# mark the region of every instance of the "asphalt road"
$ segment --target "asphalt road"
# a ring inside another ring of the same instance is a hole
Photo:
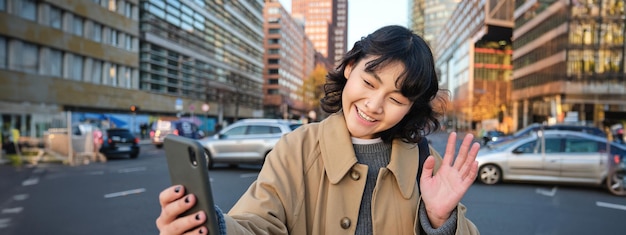
[[[157,234],[155,219],[161,211],[158,202],[158,193],[170,184],[163,151],[145,144],[138,159],[119,158],[106,162],[73,167],[57,164],[44,164],[33,167],[16,168],[4,165],[0,165],[0,235],[43,234]],[[613,196],[600,188],[528,184],[506,184],[490,186],[474,183],[462,201],[468,208],[467,217],[474,222],[483,234],[624,234],[624,219],[626,215],[626,198]],[[249,165],[236,168],[221,167],[210,172],[216,204],[227,212],[256,177],[260,166]],[[445,146],[446,135],[433,135],[428,137],[435,148],[442,153]]]

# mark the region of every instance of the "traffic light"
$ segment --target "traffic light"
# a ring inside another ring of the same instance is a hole
[[[131,105],[130,107],[130,111],[133,112],[137,112],[139,109],[139,107],[135,105]]]

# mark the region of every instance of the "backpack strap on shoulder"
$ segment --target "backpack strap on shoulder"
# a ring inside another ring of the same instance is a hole
[[[420,184],[420,178],[422,173],[422,169],[425,161],[426,159],[430,154],[430,150],[428,141],[426,137],[422,137],[422,138],[419,143],[418,141],[419,157],[418,168],[417,179],[418,188]]]

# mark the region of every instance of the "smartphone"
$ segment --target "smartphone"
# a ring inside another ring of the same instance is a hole
[[[187,211],[180,216],[187,216],[185,215],[193,214],[201,210],[205,211],[207,219],[204,225],[208,228],[210,234],[219,234],[219,230],[216,212],[214,205],[208,169],[208,157],[202,145],[196,140],[189,138],[170,134],[165,137],[164,142],[164,148],[172,185],[179,184],[184,186],[187,194],[194,194],[197,199],[195,205]]]

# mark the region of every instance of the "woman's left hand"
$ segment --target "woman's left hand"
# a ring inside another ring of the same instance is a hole
[[[435,160],[433,156],[429,156],[424,163],[420,183],[420,193],[430,221],[433,228],[438,228],[450,217],[451,213],[456,207],[468,189],[473,183],[477,175],[478,164],[475,160],[477,154],[480,147],[478,143],[472,144],[474,138],[472,134],[467,134],[464,138],[455,161],[455,151],[457,134],[453,131],[449,136],[448,141],[442,163],[437,172],[433,175],[435,164]]]

